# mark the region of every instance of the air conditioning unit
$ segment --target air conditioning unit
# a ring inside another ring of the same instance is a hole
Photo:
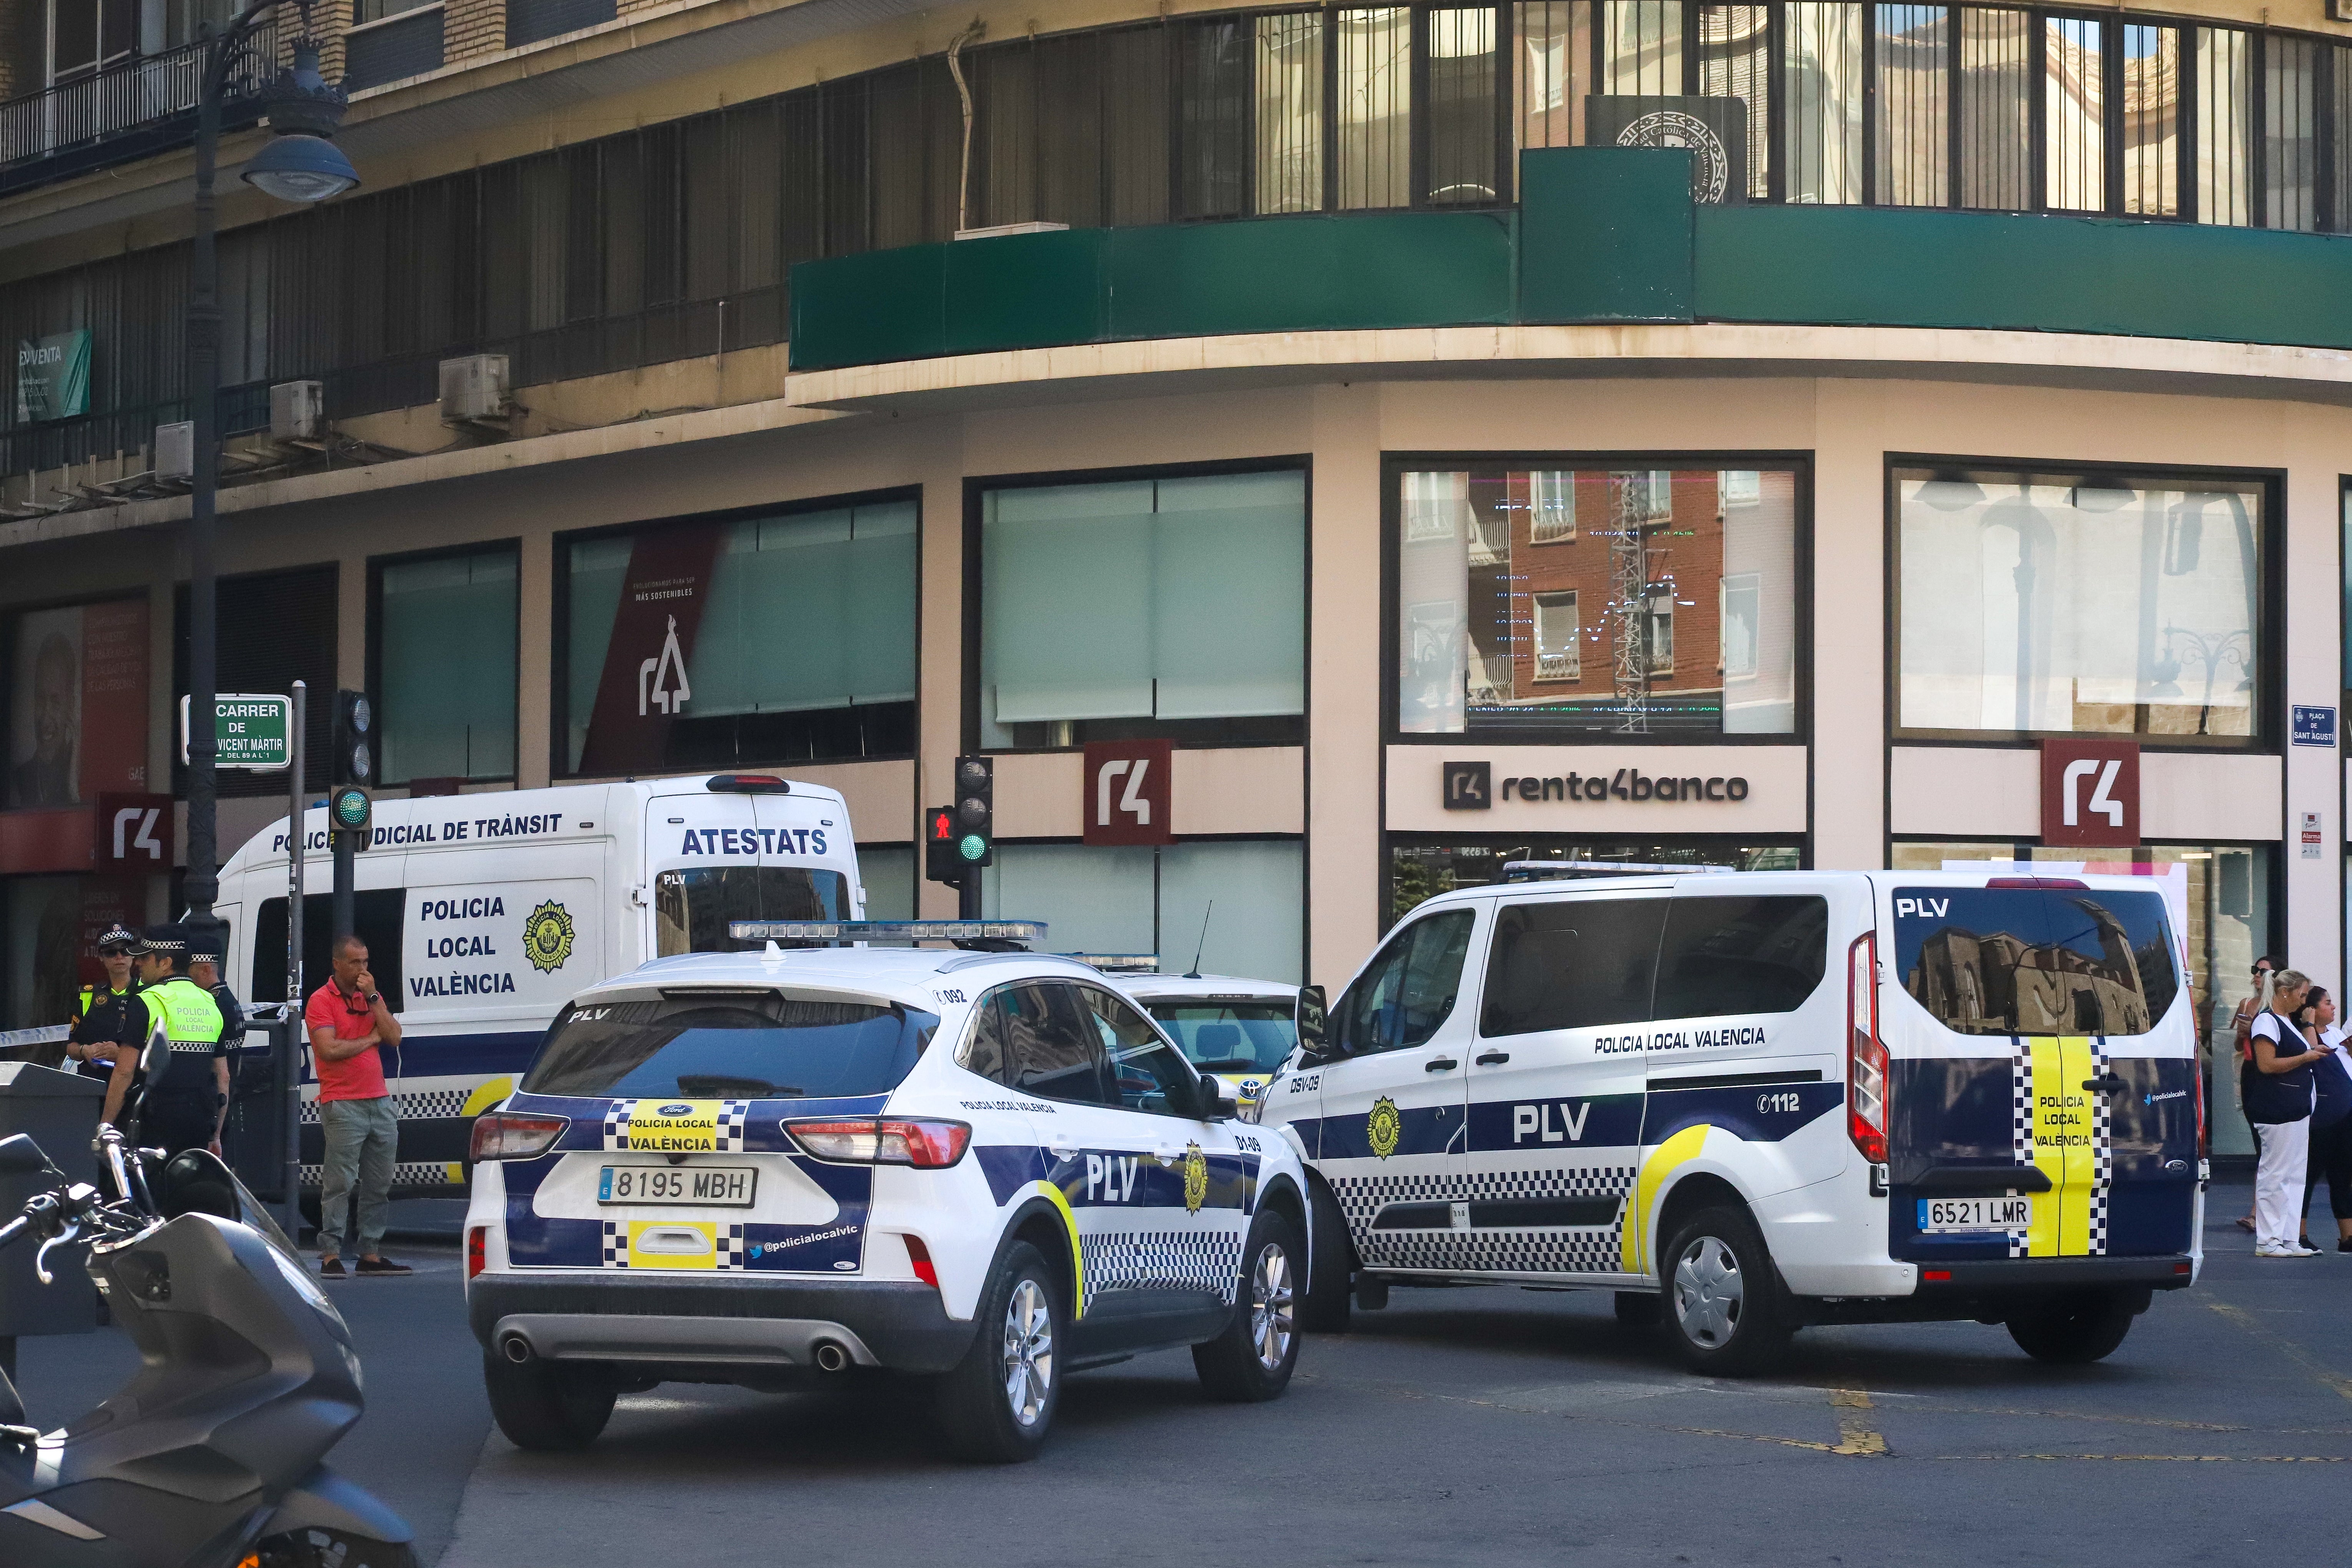
[[[2352,21],[2352,0],[2328,0],[2327,14],[2331,19],[2340,22]]]
[[[194,472],[194,428],[192,420],[155,426],[152,470],[157,478],[191,478]]]
[[[273,384],[270,389],[270,433],[273,439],[283,441],[315,440],[324,430],[322,384],[313,379]]]
[[[503,354],[481,354],[441,361],[438,367],[440,416],[445,421],[454,422],[502,417],[509,412],[509,357]]]

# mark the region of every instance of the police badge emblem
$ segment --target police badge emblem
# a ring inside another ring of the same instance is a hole
[[[1368,1117],[1367,1138],[1371,1152],[1378,1157],[1384,1160],[1391,1155],[1397,1148],[1401,1135],[1401,1116],[1393,1101],[1385,1096],[1375,1100]]]
[[[534,968],[543,973],[551,973],[562,966],[572,954],[574,943],[573,921],[563,905],[551,900],[534,909],[525,921],[523,946],[525,956]]]
[[[1208,1184],[1208,1163],[1198,1142],[1190,1142],[1187,1146],[1181,1163],[1185,1205],[1188,1213],[1198,1214],[1206,1199]]]

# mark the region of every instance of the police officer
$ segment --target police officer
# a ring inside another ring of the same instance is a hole
[[[185,926],[172,921],[145,928],[136,955],[143,986],[136,999],[144,1008],[143,1045],[120,1051],[103,1107],[103,1121],[118,1124],[135,1103],[140,1146],[163,1148],[167,1157],[191,1148],[217,1149],[220,1126],[226,1110],[228,1077],[222,1012],[215,998],[183,972],[191,948]]]
[[[102,933],[95,946],[107,978],[104,984],[81,986],[65,1053],[78,1075],[102,1080],[112,1078],[115,1051],[121,1042],[136,1042],[143,1033],[143,1011],[133,999],[138,987],[132,970],[132,952],[139,939],[118,922]]]
[[[192,950],[188,963],[188,976],[213,996],[222,1014],[224,1024],[222,1042],[226,1051],[233,1053],[243,1046],[247,1026],[245,1009],[222,977],[224,928],[215,928],[221,934],[195,940],[202,943]]]

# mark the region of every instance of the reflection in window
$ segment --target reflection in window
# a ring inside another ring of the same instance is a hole
[[[1411,203],[1411,62],[1412,11],[1406,6],[1338,12],[1339,129],[1339,206],[1344,209],[1402,207]]]
[[[2265,38],[2263,176],[2267,227],[2310,231],[2317,229],[2318,95],[2320,49],[2326,47],[2317,40],[2273,34]]]
[[[2025,12],[1964,7],[1959,10],[1961,78],[1958,90],[1960,205],[1965,207],[2017,210],[2029,205],[2031,184],[2031,15]]]
[[[1322,140],[1324,74],[1323,17],[1317,13],[1264,16],[1256,18],[1256,211],[1262,214],[1318,212],[1324,206]]]
[[[1488,204],[1496,198],[1496,14],[1491,8],[1432,10],[1428,15],[1427,58],[1428,201],[1434,205]]]
[[[1864,93],[1861,5],[1792,0],[1783,7],[1788,68],[1784,132],[1785,199],[1792,203],[1853,204],[1863,201]]]
[[[1600,0],[1602,31],[1599,92],[1613,95],[1677,95],[1683,91],[1683,6],[1680,0]]]
[[[2096,20],[2049,16],[2045,20],[2045,205],[2053,210],[2105,211],[2104,60],[2105,25]]]
[[[2202,27],[2196,30],[2197,218],[2204,223],[2243,226],[2252,222],[2253,118],[2251,36],[2242,31]]]
[[[1740,99],[1746,106],[1749,197],[1762,200],[1770,196],[1770,105],[1772,58],[1769,5],[1704,5],[1699,11],[1698,37],[1701,95]]]
[[[1787,733],[1794,725],[1796,475],[1783,471],[1536,470],[1412,471],[1400,475],[1397,625],[1400,729],[1408,733],[1568,734]]]
[[[732,922],[747,921],[827,921],[851,918],[850,895],[845,877],[836,871],[812,868],[740,866],[664,871],[656,876],[654,899],[658,957],[688,953],[761,951],[765,941],[734,937],[730,930]]]
[[[1802,858],[1796,845],[1740,845],[1684,836],[1666,842],[1616,839],[1590,839],[1563,835],[1544,835],[1523,839],[1464,842],[1391,837],[1389,853],[1391,895],[1389,919],[1393,921],[1427,899],[1459,888],[1497,885],[1511,879],[1504,868],[1511,861],[1545,860],[1609,865],[1717,867],[1743,871],[1800,869]]]
[[[1877,145],[1874,200],[1881,205],[1941,206],[1948,204],[1949,14],[1942,5],[1876,5]]]
[[[381,778],[388,784],[431,777],[470,779],[512,778],[515,769],[518,617],[516,552],[508,548],[385,565],[381,574],[379,680]]]
[[[2238,482],[2142,484],[2122,478],[2079,483],[2047,475],[1898,473],[1901,552],[1900,725],[1910,730],[2139,734],[2171,738],[2253,736],[2262,491]]]
[[[1582,143],[1584,81],[1590,66],[1590,5],[1584,0],[1524,0],[1517,5],[1514,81],[1517,145],[1523,148],[1559,147]]]
[[[2145,216],[2176,216],[2179,212],[2180,124],[2179,111],[2180,33],[2177,28],[2126,24],[2124,28],[2122,150],[2125,212]]]
[[[1161,953],[1169,973],[1198,959],[1201,972],[1292,984],[1302,981],[1303,899],[1301,840],[1188,840],[1158,848],[998,841],[994,864],[982,872],[982,912],[986,919],[1022,918],[1047,921],[1055,950],[1099,954]]]
[[[1235,216],[1244,212],[1244,191],[1247,155],[1246,130],[1253,44],[1246,19],[1223,18],[1186,24],[1182,28],[1178,64],[1178,206],[1184,217]]]

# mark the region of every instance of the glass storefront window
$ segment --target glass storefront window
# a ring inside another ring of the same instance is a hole
[[[1500,468],[1402,472],[1398,513],[1397,726],[1404,734],[1604,735],[1789,734],[1796,729],[1798,475],[1790,470],[1526,470]]]
[[[0,803],[12,809],[65,806],[93,799],[100,792],[136,792],[148,790],[149,603],[142,596],[86,605],[31,610],[16,616],[6,638],[9,659],[7,773]]]
[[[389,785],[430,776],[471,780],[511,778],[515,772],[518,631],[517,552],[503,546],[485,552],[388,564],[381,572],[377,624],[380,641],[378,679],[382,778]]]
[[[1097,739],[1170,738],[1183,743],[1294,742],[1302,737],[1305,700],[1305,475],[1292,470],[988,490],[982,505],[981,743],[992,750],[1066,747]]]
[[[559,564],[569,625],[562,681],[569,767],[574,774],[614,774],[909,754],[915,742],[917,503],[906,500],[740,519],[694,521],[562,543]]]
[[[1705,838],[1686,838],[1663,842],[1544,836],[1514,839],[1429,839],[1391,837],[1389,856],[1390,897],[1387,918],[1391,924],[1424,900],[1458,888],[1499,884],[1508,879],[1505,868],[1511,861],[1532,860],[1651,866],[1718,867],[1740,871],[1801,869],[1803,853],[1795,841],[1760,845]]]
[[[2161,846],[2100,851],[1991,842],[1910,842],[1893,845],[1891,865],[1896,870],[1973,869],[1981,866],[2032,868],[2044,876],[2080,873],[2146,876],[2165,893],[2170,917],[2183,934],[2188,954],[2188,979],[2211,1073],[2208,1089],[2212,1150],[2217,1154],[2251,1154],[2253,1142],[2238,1104],[2232,1021],[2236,1006],[2247,993],[2249,973],[2256,956],[2276,952],[2271,899],[2273,851],[2267,846]]]
[[[2245,481],[1900,469],[1895,476],[1900,560],[1899,727],[1916,733],[2126,733],[2179,742],[2259,737],[2257,689],[2264,492]]]
[[[1160,955],[1163,973],[1181,973],[1192,966],[1197,952],[1200,972],[1292,984],[1302,981],[1303,921],[1302,845],[1296,839],[1188,841],[1162,847],[1105,847],[1075,844],[998,843],[994,864],[983,870],[982,918],[1044,920],[1050,924],[1048,947],[1056,952]]]

